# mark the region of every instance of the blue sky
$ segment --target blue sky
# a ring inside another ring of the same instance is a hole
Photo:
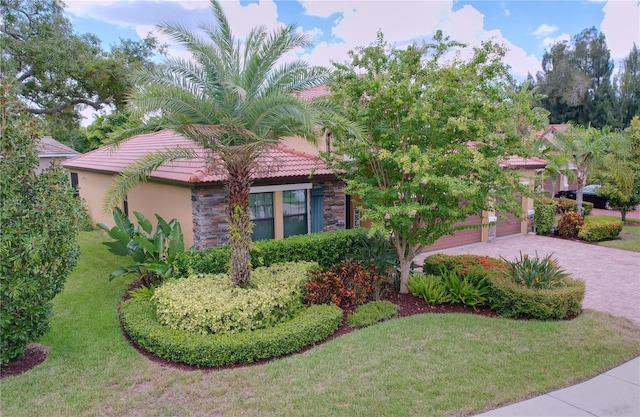
[[[382,30],[386,40],[399,46],[415,41],[429,40],[438,28],[454,39],[474,46],[489,38],[504,44],[509,50],[505,60],[512,68],[513,75],[521,79],[540,70],[540,62],[545,49],[555,42],[569,39],[584,29],[594,26],[605,34],[609,48],[616,63],[627,55],[634,43],[640,45],[640,2],[635,0],[583,1],[535,1],[393,0],[225,0],[223,5],[235,34],[242,39],[255,24],[273,27],[283,24],[295,23],[314,36],[315,47],[296,53],[312,64],[330,66],[331,61],[345,62],[348,50],[373,43],[377,29]],[[154,1],[122,0],[66,0],[67,12],[77,32],[97,34],[103,41],[103,47],[107,48],[121,38],[139,39],[155,29],[155,24],[168,21],[180,23],[195,30],[200,22],[213,22],[208,0],[158,0]],[[170,53],[178,55],[185,53],[171,46]]]

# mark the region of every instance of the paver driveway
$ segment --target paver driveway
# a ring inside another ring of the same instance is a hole
[[[559,260],[560,266],[575,277],[585,281],[586,291],[583,308],[603,311],[614,315],[626,317],[640,327],[640,253],[608,248],[596,245],[528,234],[530,235],[514,235],[497,239],[489,243],[480,243],[432,252],[423,253],[414,261],[421,266],[423,258],[434,253],[444,253],[453,255],[464,254],[486,255],[497,258],[502,257],[513,260],[519,257],[520,253],[535,256],[536,252],[541,257],[551,254]]]

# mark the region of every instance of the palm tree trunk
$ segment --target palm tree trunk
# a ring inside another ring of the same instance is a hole
[[[250,255],[251,231],[252,227],[249,208],[249,202],[251,182],[251,174],[250,164],[243,160],[242,163],[235,163],[227,164],[227,171],[228,175],[226,184],[229,201],[227,216],[228,225],[230,234],[229,238],[231,249],[231,267],[230,276],[232,280],[237,286],[245,288],[250,286],[251,259]]]

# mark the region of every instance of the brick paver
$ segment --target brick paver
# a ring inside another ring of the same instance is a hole
[[[542,257],[552,253],[559,261],[560,266],[575,277],[585,281],[586,291],[583,308],[597,310],[627,318],[636,325],[640,327],[640,253],[608,248],[596,245],[528,234],[530,235],[515,235],[496,239],[490,243],[480,243],[432,252],[423,253],[414,261],[420,266],[425,256],[435,253],[485,255],[498,258],[502,257],[512,260],[525,253],[531,256],[537,254]]]

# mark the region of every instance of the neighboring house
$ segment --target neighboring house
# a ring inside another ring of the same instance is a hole
[[[38,174],[48,167],[55,160],[61,162],[65,160],[79,155],[79,152],[57,141],[51,137],[46,136],[36,140],[37,149],[39,156],[39,166],[35,169]]]
[[[155,212],[167,220],[174,218],[180,221],[187,246],[194,245],[199,248],[216,246],[227,242],[228,230],[226,221],[227,199],[223,178],[220,174],[207,168],[204,149],[185,137],[170,130],[161,131],[132,137],[115,148],[103,147],[62,163],[76,179],[79,193],[86,203],[92,221],[113,225],[112,214],[103,212],[104,197],[115,176],[131,163],[151,152],[179,146],[193,149],[201,158],[165,164],[151,173],[147,181],[139,184],[129,192],[121,208],[133,219],[133,212],[138,211],[153,220]],[[281,144],[270,149],[260,160],[261,171],[255,174],[255,181],[251,189],[250,207],[254,224],[254,239],[273,238],[278,239],[292,235],[345,228],[346,206],[343,183],[314,155],[310,155]]]
[[[567,175],[557,174],[559,175],[544,176],[544,180],[539,183],[538,190],[548,197],[552,197],[559,191],[572,189],[576,189],[577,186],[575,181],[571,181]],[[555,143],[554,133],[558,131],[563,132],[571,126],[567,124],[550,124],[548,128],[537,133],[537,137],[545,142],[542,149],[553,147]],[[571,165],[570,168],[575,171],[575,166]],[[543,175],[544,173],[542,169],[538,174]]]

